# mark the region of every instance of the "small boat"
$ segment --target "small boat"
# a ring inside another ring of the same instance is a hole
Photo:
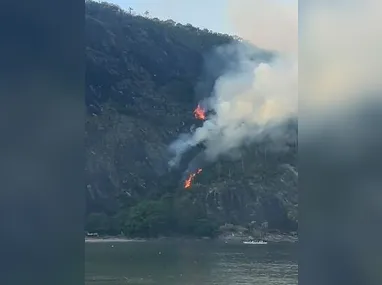
[[[242,243],[247,244],[260,245],[264,245],[268,243],[265,241],[259,240],[261,241],[245,241]]]

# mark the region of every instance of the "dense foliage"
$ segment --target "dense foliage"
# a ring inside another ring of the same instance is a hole
[[[287,152],[275,153],[260,145],[248,147],[240,151],[239,159],[221,160],[207,167],[199,177],[191,190],[184,190],[181,183],[183,169],[168,171],[167,164],[168,160],[167,145],[182,132],[187,131],[194,122],[192,112],[201,96],[207,96],[218,73],[205,77],[203,68],[206,57],[213,48],[234,41],[232,37],[173,22],[132,15],[111,4],[88,1],[86,5],[86,100],[87,112],[86,135],[87,215],[86,230],[105,235],[123,234],[134,237],[183,236],[213,236],[219,233],[219,227],[226,224],[241,225],[252,231],[263,229],[265,223],[268,230],[291,231],[297,228],[297,207],[296,144],[291,145]]]

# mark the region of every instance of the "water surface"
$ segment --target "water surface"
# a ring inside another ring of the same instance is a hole
[[[227,244],[215,241],[167,241],[127,242],[98,242],[86,243],[86,285],[118,285],[123,284],[138,285],[142,284],[153,285],[232,285],[236,284],[247,285],[291,285],[298,284],[297,246],[292,244],[245,245],[241,244]]]

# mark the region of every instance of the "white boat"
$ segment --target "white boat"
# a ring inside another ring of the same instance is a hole
[[[267,242],[265,241],[245,241],[242,243],[247,244],[262,245],[267,244]]]

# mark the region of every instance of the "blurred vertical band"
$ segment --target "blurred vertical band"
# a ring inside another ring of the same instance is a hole
[[[0,285],[19,285],[23,284],[38,285],[75,285],[84,283],[84,233],[83,226],[84,204],[84,149],[83,145],[84,119],[84,0],[46,0],[26,1],[2,0],[0,4],[0,191]]]
[[[299,284],[320,285],[382,285],[382,230],[381,226],[382,218],[382,130],[381,85],[382,58],[380,54],[382,44],[381,1],[372,0],[336,1],[315,1],[309,0],[299,2],[299,214],[300,259],[299,264]]]

